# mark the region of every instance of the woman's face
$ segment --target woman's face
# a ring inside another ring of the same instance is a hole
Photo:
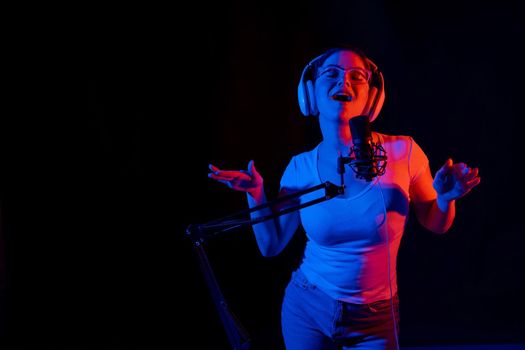
[[[320,118],[328,118],[332,120],[338,119],[345,122],[355,116],[361,115],[368,99],[370,72],[366,68],[364,60],[357,54],[351,51],[338,51],[329,56],[318,69],[314,86],[316,102],[320,113]]]

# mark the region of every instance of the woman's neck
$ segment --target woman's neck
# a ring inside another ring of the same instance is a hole
[[[348,123],[345,123],[341,121],[330,121],[320,117],[319,121],[322,134],[323,138],[323,146],[326,150],[339,151],[344,153],[348,151],[348,149],[352,144],[352,139]]]

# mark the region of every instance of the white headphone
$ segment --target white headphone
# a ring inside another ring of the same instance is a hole
[[[319,112],[315,100],[315,95],[313,78],[312,69],[316,66],[316,62],[330,54],[338,50],[345,50],[345,48],[339,49],[332,49],[315,58],[306,65],[302,72],[298,88],[298,99],[300,110],[304,116],[317,116]],[[385,99],[384,84],[383,76],[376,64],[366,57],[363,57],[366,63],[372,71],[372,77],[370,82],[371,92],[369,97],[374,99],[370,104],[371,106],[369,114],[370,122],[374,121],[377,117],[383,105]]]

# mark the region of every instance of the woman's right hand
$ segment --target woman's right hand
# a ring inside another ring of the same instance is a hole
[[[225,184],[234,190],[246,192],[257,198],[263,193],[263,179],[256,169],[253,160],[251,160],[248,165],[248,170],[222,170],[211,164],[209,166],[210,173],[208,173],[208,177]]]

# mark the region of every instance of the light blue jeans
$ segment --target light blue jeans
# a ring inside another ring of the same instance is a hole
[[[306,279],[304,275],[298,270],[293,272],[292,277],[285,291],[281,314],[282,331],[287,350],[318,350],[335,349],[398,350],[392,313],[392,303],[395,313],[397,330],[399,330],[399,300],[397,294],[391,299],[378,301],[370,304],[355,304],[339,301],[330,297]]]

